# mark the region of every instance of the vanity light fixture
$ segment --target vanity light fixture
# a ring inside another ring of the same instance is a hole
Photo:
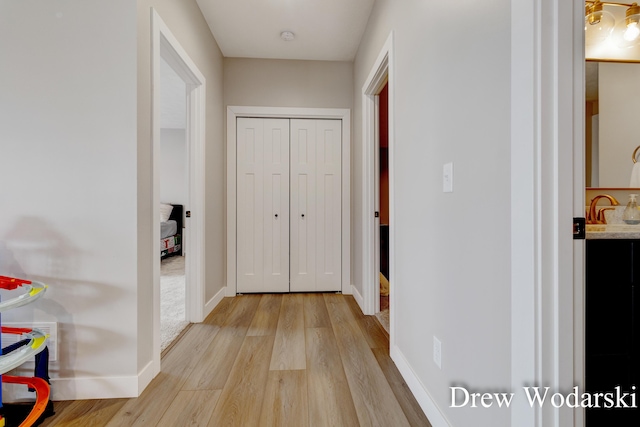
[[[594,45],[602,42],[608,38],[612,31],[615,25],[615,20],[613,15],[611,12],[604,10],[604,3],[598,0],[592,2],[588,1],[585,4],[585,10],[586,14],[585,19],[585,43],[588,45]]]
[[[590,46],[605,42],[611,35],[615,40],[617,47],[625,48],[635,46],[640,40],[640,6],[635,2],[631,4],[618,3],[596,0],[585,0],[585,45]],[[612,13],[604,9],[605,6],[626,7],[625,19],[615,26],[615,19]]]
[[[619,30],[622,35],[621,40],[617,43],[621,47],[630,47],[636,43],[637,43],[640,35],[640,7],[637,3],[633,3],[626,11],[625,21],[619,24],[620,29]]]

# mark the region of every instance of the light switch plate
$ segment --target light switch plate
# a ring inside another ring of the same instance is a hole
[[[453,192],[453,164],[454,163],[450,162],[443,165],[443,192],[448,193]]]

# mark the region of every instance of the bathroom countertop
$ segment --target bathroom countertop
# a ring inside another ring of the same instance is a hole
[[[640,230],[636,231],[604,231],[586,232],[586,240],[607,239],[640,239]]]

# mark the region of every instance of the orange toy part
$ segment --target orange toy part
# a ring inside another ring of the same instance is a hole
[[[5,276],[0,276],[0,288],[9,290],[13,290],[26,284],[30,284],[33,282],[26,280]]]
[[[36,401],[34,407],[25,420],[21,423],[19,427],[28,427],[33,426],[44,412],[46,410],[50,395],[50,388],[48,383],[43,378],[33,377],[30,378],[7,375],[3,375],[3,382],[5,383],[24,384],[36,390]]]

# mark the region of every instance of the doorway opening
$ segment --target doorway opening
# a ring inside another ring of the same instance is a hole
[[[394,287],[394,253],[393,164],[394,135],[393,130],[394,116],[393,93],[393,33],[391,33],[378,56],[363,87],[363,153],[362,230],[362,251],[363,255],[362,266],[362,296],[359,302],[364,314],[377,316],[390,335],[390,347],[394,348]],[[388,302],[388,312],[385,306]]]
[[[163,205],[173,205],[174,218],[177,222],[176,226],[180,239],[172,243],[180,245],[179,253],[172,257],[184,262],[184,290],[183,296],[184,321],[194,323],[203,321],[204,304],[204,137],[205,79],[157,13],[152,9],[151,21],[152,33],[151,49],[152,81],[152,224],[158,224],[153,229],[153,247],[157,249],[159,241],[162,246],[160,219],[164,209]],[[153,360],[155,373],[159,373],[162,344],[161,333],[161,257],[154,253],[153,260]],[[172,129],[166,125],[168,118],[163,121],[163,94],[176,93],[172,98],[183,101],[168,101],[177,116],[183,117],[184,122]],[[163,80],[163,72],[172,75],[174,83]],[[188,255],[182,259],[182,254]]]
[[[377,134],[376,140],[377,142],[375,167],[376,175],[375,184],[376,210],[379,214],[375,216],[376,224],[376,238],[375,242],[377,271],[379,272],[379,295],[376,306],[376,316],[387,332],[389,332],[389,301],[390,297],[389,268],[389,237],[390,233],[389,220],[389,164],[388,160],[389,144],[389,136],[388,127],[389,123],[388,108],[388,82],[386,82],[377,97],[376,110],[377,124],[376,128]]]
[[[186,107],[187,89],[186,84],[169,64],[161,58],[160,80],[161,112],[159,183],[161,206],[161,228],[160,311],[161,351],[165,350],[179,335],[189,323],[186,316],[186,267],[185,258],[187,254],[183,246],[186,242],[185,211],[184,207],[189,206],[189,192],[186,129]]]

